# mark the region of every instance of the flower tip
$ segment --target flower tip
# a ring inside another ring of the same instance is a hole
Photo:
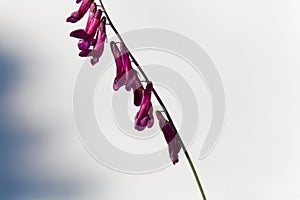
[[[154,118],[150,118],[148,122],[147,127],[150,128],[154,125]]]
[[[162,112],[157,110],[155,113],[156,113],[156,116],[158,119],[159,120],[163,118],[162,113]]]
[[[77,45],[79,49],[79,50],[84,51],[88,49],[90,45],[88,44],[90,43],[84,40],[80,40]]]
[[[149,81],[146,87],[146,91],[147,89],[152,91],[153,89],[153,84],[150,80],[150,83]]]
[[[70,33],[70,37],[72,37],[80,39],[84,39],[86,40],[90,38],[90,35],[86,33],[83,29],[77,29],[79,30],[75,30]]]
[[[173,165],[175,165],[179,162],[178,157],[177,159],[173,161]]]
[[[73,16],[71,16],[67,18],[66,21],[67,22],[71,23],[75,23],[79,21],[79,19]]]
[[[93,13],[97,12],[96,11],[97,6],[95,2],[93,2],[90,7],[90,11]]]
[[[91,61],[90,61],[93,66],[99,62],[99,58],[92,58]]]
[[[114,91],[118,91],[119,90],[119,86],[115,83],[113,83],[113,89]]]
[[[134,128],[138,131],[143,131],[145,128],[145,126],[143,126],[135,125]]]

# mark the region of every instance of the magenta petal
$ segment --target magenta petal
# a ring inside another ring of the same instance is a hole
[[[115,42],[112,41],[110,44],[111,50],[115,60],[116,66],[116,76],[114,80],[113,87],[114,90],[116,91],[122,86],[125,84],[124,77],[125,71],[124,73],[123,65],[121,57],[121,54],[119,49]]]
[[[124,43],[122,43],[120,44],[120,48],[122,59],[123,65],[126,71],[129,72],[132,70],[131,62],[130,60],[128,51]]]
[[[164,135],[165,139],[168,144],[170,160],[171,159],[174,165],[175,164],[178,162],[178,153],[180,152],[181,148],[181,144],[180,140],[177,135],[177,134],[173,128],[171,123],[165,119],[160,111],[156,111],[156,115],[159,121],[159,125]]]
[[[140,106],[142,99],[144,90],[142,86],[138,87],[138,88],[134,90],[134,105],[136,106]]]
[[[88,34],[82,29],[77,29],[79,30],[72,31],[70,34],[71,37],[75,37],[75,38],[87,40],[88,39],[92,37]]]
[[[146,127],[146,126],[149,128],[153,126],[154,119],[153,118],[153,110],[151,100],[151,94],[153,87],[152,83],[150,82],[149,82],[146,87],[145,92],[144,90],[144,95],[141,102],[140,108],[135,117],[135,128],[138,130],[140,130]]]
[[[132,69],[128,72],[125,68],[126,75],[126,79],[127,79],[125,88],[127,91],[131,91],[130,90],[135,88],[135,82],[136,82],[138,78],[137,73],[134,69]]]
[[[93,50],[86,49],[88,50],[84,50],[79,53],[80,58],[81,57],[85,57],[90,56],[90,55],[92,51]]]
[[[80,20],[78,18],[77,16],[76,18],[77,13],[73,15],[75,15],[76,16],[71,16],[67,18],[66,22],[75,23]]]
[[[81,3],[80,7],[79,7],[78,11],[72,13],[70,17],[68,17],[66,21],[69,22],[74,23],[80,20],[86,13],[90,7],[93,2],[93,0],[82,0]],[[78,0],[77,2],[79,3]]]
[[[96,3],[93,2],[90,7],[89,15],[88,18],[85,30],[85,32],[87,32],[94,17],[96,13],[97,7]]]
[[[99,58],[97,57],[93,57],[95,58],[92,58],[90,62],[91,62],[92,65],[94,65],[98,63],[99,62]]]
[[[121,43],[120,46],[121,55],[124,69],[125,70],[126,80],[126,85],[125,89],[128,91],[131,91],[129,90],[134,89],[134,85],[137,78],[137,72],[133,69],[132,68],[131,61],[129,55],[129,53],[124,43]]]
[[[92,37],[94,37],[100,24],[100,20],[102,13],[102,11],[101,10],[97,10],[93,18],[89,20],[86,28],[86,33],[90,35]]]
[[[104,17],[103,16],[100,22],[99,28],[97,36],[97,40],[96,44],[94,48],[94,50],[102,50],[104,48],[104,44],[106,39],[106,27],[105,29],[106,23],[106,18]]]
[[[88,49],[90,47],[90,43],[89,42],[84,40],[80,40],[78,43],[78,48],[83,51]]]

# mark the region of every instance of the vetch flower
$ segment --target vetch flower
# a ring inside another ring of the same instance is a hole
[[[115,42],[111,42],[111,48],[116,64],[117,68],[117,72],[113,87],[116,92],[121,86],[125,85],[126,90],[129,91],[132,89],[134,90],[140,87],[141,85],[140,81],[138,77],[137,73],[132,67],[128,52],[125,46],[122,42],[120,45],[120,50],[118,47]]]
[[[91,5],[94,1],[95,0],[76,0],[76,3],[80,3],[81,1],[81,4],[78,10],[78,11],[73,12],[71,15],[71,16],[68,17],[66,21],[68,22],[75,23],[81,19],[87,12]]]
[[[121,57],[121,53],[117,45],[113,40],[110,44],[111,50],[115,60],[116,66],[116,76],[113,83],[113,88],[115,91],[119,90],[120,87],[124,85],[125,85],[126,80],[124,74],[125,76],[125,71],[123,65],[122,59]]]
[[[158,120],[159,120],[159,125],[164,135],[165,139],[168,144],[169,154],[171,161],[172,159],[173,164],[176,164],[178,161],[178,153],[179,153],[181,148],[181,144],[176,132],[175,131],[171,123],[165,119],[160,111],[156,111],[156,115]]]
[[[134,95],[134,105],[136,106],[140,106],[141,104],[142,99],[144,94],[144,89],[139,79],[138,78],[135,82]]]
[[[114,57],[116,65],[116,76],[113,83],[113,88],[116,92],[121,87],[127,83],[130,76],[125,73],[129,73],[128,70],[132,71],[133,70],[130,63],[129,57],[128,53],[126,56],[127,58],[122,57],[119,49],[117,45],[113,40],[110,44],[112,53]],[[144,91],[144,89],[138,77],[137,77],[134,82],[134,83],[131,88],[133,89],[134,93],[134,105],[136,106],[140,106],[142,99]],[[124,64],[128,65],[127,66],[125,70]]]
[[[91,45],[95,45],[96,39],[95,41],[94,37],[100,25],[100,20],[102,13],[102,11],[100,10],[94,11],[96,10],[94,6],[96,6],[94,2],[91,6],[90,11],[90,12],[86,27],[83,31],[83,29],[79,29],[74,31],[70,33],[70,36],[73,37],[81,39],[78,43],[78,48],[81,50],[87,50]]]
[[[129,53],[124,43],[121,43],[120,46],[121,55],[122,59],[123,66],[125,73],[125,77],[126,81],[125,88],[128,92],[129,91],[132,89],[134,90],[138,88],[136,88],[137,81],[139,82],[138,76],[136,71],[132,68],[131,61],[129,55]]]
[[[84,57],[90,56],[94,57],[91,60],[91,64],[94,65],[99,62],[99,60],[103,53],[105,40],[106,40],[106,18],[104,17],[102,17],[100,23],[96,38],[96,42],[93,42],[96,44],[91,44],[95,47],[92,49],[83,49],[79,54],[79,56]]]
[[[140,106],[140,108],[135,117],[135,129],[139,130],[140,131],[144,130],[146,127],[150,128],[152,127],[154,122],[153,113],[153,109],[151,101],[151,95],[153,88],[153,84],[150,82],[149,82],[146,87]]]

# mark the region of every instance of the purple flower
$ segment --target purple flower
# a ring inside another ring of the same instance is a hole
[[[113,40],[110,44],[112,53],[114,57],[116,65],[116,76],[114,80],[113,87],[113,88],[116,92],[121,86],[125,85],[126,80],[125,79],[125,71],[123,65],[122,59],[121,57],[121,53],[117,45]]]
[[[134,95],[134,105],[136,106],[140,106],[141,104],[142,99],[144,94],[144,89],[139,79],[138,78],[135,82]]]
[[[137,72],[132,68],[131,61],[129,55],[129,53],[124,43],[121,43],[120,46],[121,55],[124,71],[125,69],[125,75],[126,81],[125,88],[128,92],[129,91],[132,89],[134,90],[138,88],[136,88],[137,81],[140,82],[138,78]]]
[[[94,65],[99,62],[99,60],[103,53],[105,40],[106,40],[106,18],[104,17],[102,17],[100,23],[96,38],[97,39],[90,44],[94,46],[94,48],[92,49],[87,49],[81,48],[83,49],[79,54],[79,56],[84,57],[90,56],[94,57],[91,60],[91,64]]]
[[[160,111],[156,111],[156,115],[159,121],[159,125],[164,135],[165,139],[168,144],[170,159],[172,160],[173,164],[176,164],[178,161],[178,154],[180,151],[181,147],[181,143],[171,123],[165,119]]]
[[[95,41],[94,37],[100,24],[100,20],[102,13],[101,9],[96,11],[96,5],[94,2],[91,6],[89,16],[85,30],[81,29],[76,30],[70,33],[70,36],[73,37],[81,39],[78,43],[78,48],[81,50],[86,50],[92,45],[94,45],[96,40]]]
[[[114,81],[113,88],[116,91],[125,84],[125,90],[130,91],[132,88],[134,92],[135,90],[136,92],[136,98],[135,105],[140,104],[138,98],[139,97],[142,90],[142,86],[139,79],[136,71],[132,68],[130,59],[129,54],[126,47],[122,42],[120,45],[120,51],[115,42],[111,42],[111,48],[114,56],[117,68],[117,74]]]
[[[140,106],[140,108],[135,117],[135,129],[136,129],[140,131],[144,130],[146,127],[150,128],[152,127],[154,122],[153,113],[153,109],[151,101],[151,93],[153,89],[153,84],[150,82],[149,82],[146,87]]]
[[[73,12],[70,17],[68,17],[66,21],[68,22],[75,23],[81,19],[87,12],[94,0],[77,0],[76,3],[80,3],[81,1],[81,4],[78,10],[78,11]]]

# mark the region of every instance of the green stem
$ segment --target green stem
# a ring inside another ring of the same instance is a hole
[[[201,183],[194,166],[192,161],[186,148],[177,130],[169,113],[166,107],[155,89],[153,87],[153,93],[161,106],[166,115],[168,119],[175,131],[181,144],[182,148],[190,166],[192,170],[193,174],[195,178],[199,189],[202,196],[203,200],[206,200],[205,194],[203,189]],[[101,6],[103,11],[105,14],[110,26],[115,33],[119,40],[124,44],[125,48],[127,48],[129,55],[132,61],[136,66],[144,78],[146,83],[149,83],[150,81],[145,73],[135,58],[132,54],[128,49],[124,41],[120,35],[116,28],[113,24],[108,14],[105,9],[104,4],[103,6],[102,0],[99,0]]]

